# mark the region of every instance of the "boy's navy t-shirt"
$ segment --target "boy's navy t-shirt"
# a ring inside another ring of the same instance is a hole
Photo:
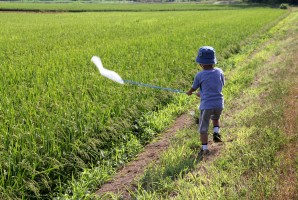
[[[200,88],[200,95],[201,101],[199,109],[201,110],[210,109],[223,108],[224,106],[224,101],[222,91],[222,89],[224,85],[224,78],[223,71],[219,68],[213,68],[215,69],[201,71],[196,74],[192,87],[192,88],[196,90],[196,89]]]

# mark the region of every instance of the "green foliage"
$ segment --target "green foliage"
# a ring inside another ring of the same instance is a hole
[[[259,3],[265,5],[263,4],[275,5],[284,4],[288,4],[297,5],[297,1],[295,0],[245,0],[246,2],[253,3]]]
[[[283,3],[281,4],[280,4],[279,8],[282,9],[288,9],[288,4]]]

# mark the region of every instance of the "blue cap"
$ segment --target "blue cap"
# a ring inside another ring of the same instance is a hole
[[[196,58],[196,62],[199,64],[216,64],[217,62],[217,61],[214,48],[209,46],[204,46],[200,48],[198,52],[198,56]]]

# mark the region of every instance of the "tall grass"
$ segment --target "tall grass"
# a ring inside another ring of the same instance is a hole
[[[0,103],[0,181],[0,194],[2,198],[50,198],[66,188],[67,180],[75,179],[83,170],[100,166],[108,170],[98,180],[105,181],[116,168],[126,162],[154,136],[151,131],[136,130],[140,119],[150,111],[158,110],[167,104],[176,101],[172,93],[133,86],[123,86],[102,78],[90,60],[93,55],[99,55],[105,67],[116,71],[124,78],[156,85],[187,89],[190,85],[197,68],[194,61],[198,46],[209,45],[216,47],[220,58],[222,52],[253,34],[282,15],[286,11],[267,9],[247,9],[248,10],[194,12],[88,13],[74,14],[66,13],[60,14],[0,13],[0,67],[1,78],[0,83],[1,96]],[[181,99],[178,103],[183,104],[188,101]],[[178,110],[174,115],[180,114]],[[145,126],[146,122],[140,123]]]

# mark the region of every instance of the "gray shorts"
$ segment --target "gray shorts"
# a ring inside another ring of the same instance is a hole
[[[210,119],[214,120],[218,120],[219,119],[223,109],[219,108],[221,109],[211,109],[201,110],[199,122],[199,131],[201,134],[205,134],[208,133],[209,123],[210,123]]]

